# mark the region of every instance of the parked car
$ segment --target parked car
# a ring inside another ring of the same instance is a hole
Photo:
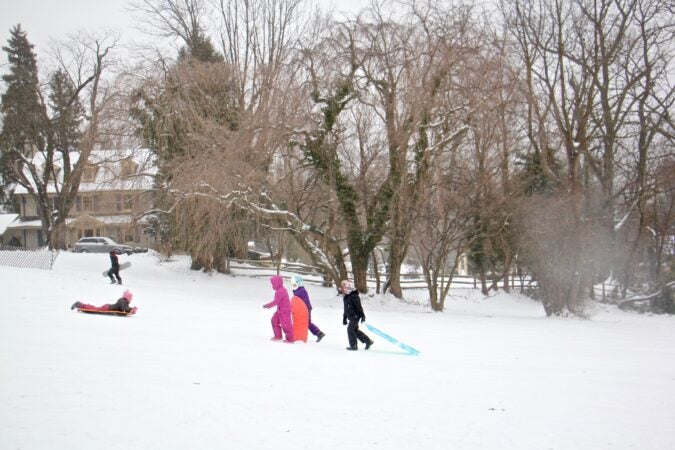
[[[77,253],[85,253],[89,252],[96,253],[108,253],[111,251],[115,250],[119,253],[125,253],[130,256],[133,252],[133,248],[130,246],[117,243],[110,238],[104,237],[86,237],[78,240],[72,250]]]

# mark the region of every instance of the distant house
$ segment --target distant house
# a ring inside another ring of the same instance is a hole
[[[146,248],[154,246],[154,239],[142,232],[144,224],[143,213],[152,208],[152,197],[153,181],[156,170],[151,154],[147,149],[139,150],[105,150],[93,151],[85,168],[76,200],[66,221],[67,232],[66,243],[70,249],[80,237],[109,236],[119,243]],[[7,226],[3,239],[6,244],[11,240],[15,244],[28,249],[40,248],[46,244],[34,200],[23,187],[17,187],[14,193],[17,198],[20,210],[18,218]],[[51,185],[50,192],[56,198],[55,188]],[[56,167],[57,177],[61,171]]]
[[[0,214],[0,246],[5,246],[10,245],[10,238],[5,240],[5,233],[8,226],[12,223],[18,218],[18,214]]]

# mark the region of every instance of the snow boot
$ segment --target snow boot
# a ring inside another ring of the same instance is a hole
[[[72,310],[76,308],[79,308],[82,304],[81,302],[77,301],[73,304],[72,304],[70,309]]]
[[[349,346],[351,347],[346,347],[346,350],[353,351],[357,351],[358,349],[357,347],[353,347]]]
[[[374,343],[374,341],[370,340],[365,344],[365,350],[368,350]]]
[[[318,335],[317,334],[317,338],[316,342],[320,342],[323,338],[325,335],[326,334],[320,331]]]

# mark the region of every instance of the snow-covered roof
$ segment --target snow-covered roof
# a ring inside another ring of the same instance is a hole
[[[41,228],[41,222],[39,219],[31,220],[24,220],[20,218],[7,226],[7,229],[27,229],[25,228],[33,229],[37,229]]]
[[[154,177],[157,172],[154,156],[149,149],[120,149],[116,150],[95,150],[90,154],[89,163],[98,167],[94,181],[85,181],[85,176],[80,184],[79,192],[146,190],[152,189]],[[42,170],[44,158],[42,154],[38,153],[32,159],[38,170]],[[73,165],[79,160],[79,152],[70,152],[70,158]],[[22,186],[16,186],[15,194],[24,194],[28,191]],[[54,161],[57,166],[61,166],[62,160],[60,156]],[[48,192],[55,193],[55,188],[52,183],[48,188]],[[62,182],[63,170],[58,171],[59,183]],[[127,175],[124,170],[132,170]]]
[[[71,219],[67,219],[67,224],[69,225],[74,222],[80,220],[84,217],[98,221],[107,225],[116,224],[132,224],[132,215],[109,215],[99,216],[101,215],[94,216],[84,215]]]
[[[0,235],[4,234],[5,230],[9,227],[9,225],[17,219],[19,215],[17,214],[0,214]]]
[[[69,226],[78,221],[86,219],[102,223],[108,225],[131,224],[133,220],[132,216],[128,215],[116,215],[98,216],[82,215],[80,216],[66,219],[66,225]],[[41,222],[39,219],[25,220],[20,219],[8,224],[6,228],[10,229],[37,229],[41,228]]]

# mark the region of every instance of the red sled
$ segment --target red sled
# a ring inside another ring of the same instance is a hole
[[[291,299],[291,312],[293,327],[293,336],[295,341],[301,341],[306,342],[308,335],[309,315],[307,307],[303,300],[296,296]]]
[[[111,310],[107,311],[90,309],[76,308],[78,310],[76,311],[92,314],[115,315],[118,316],[130,316],[135,314],[137,310],[137,307],[133,307],[130,312],[118,311]]]

